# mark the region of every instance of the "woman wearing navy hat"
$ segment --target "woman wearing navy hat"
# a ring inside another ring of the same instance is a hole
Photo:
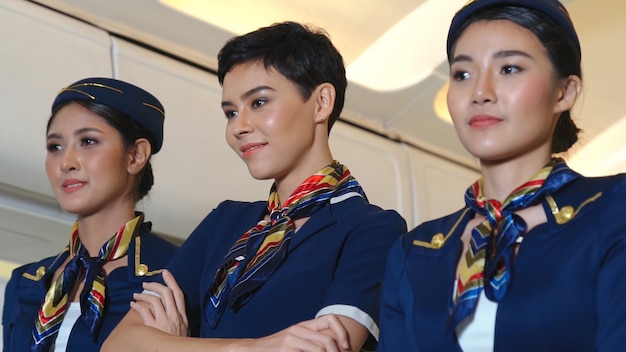
[[[134,293],[142,291],[142,282],[159,274],[176,250],[176,246],[152,234],[150,222],[145,222],[143,213],[135,211],[135,204],[146,195],[153,185],[153,175],[149,158],[162,147],[164,111],[159,101],[145,90],[125,82],[108,78],[87,78],[79,81],[61,90],[53,103],[46,136],[46,171],[55,196],[61,207],[77,217],[70,234],[69,245],[57,255],[15,269],[6,289],[3,316],[3,351],[97,351],[104,340],[127,312]]]
[[[406,223],[397,212],[380,208],[369,203],[361,186],[346,166],[333,159],[329,145],[329,131],[342,111],[347,82],[342,58],[325,33],[293,22],[272,25],[232,39],[222,49],[218,57],[218,78],[223,87],[222,108],[227,119],[226,138],[229,145],[245,163],[254,179],[274,179],[268,200],[255,202],[224,201],[209,214],[189,237],[168,267],[183,292],[192,333],[202,339],[175,336],[158,331],[154,326],[175,335],[187,334],[175,324],[183,297],[172,277],[164,274],[168,287],[152,283],[145,288],[157,290],[161,298],[144,294],[103,346],[103,351],[337,351],[359,351],[368,336],[377,337],[380,288],[386,254],[394,240],[406,231]],[[175,318],[171,329],[163,324],[169,317]]]
[[[623,351],[626,347],[626,221],[623,215],[626,186],[626,175],[597,178],[584,177],[570,169],[556,154],[567,151],[577,140],[578,129],[569,114],[581,91],[581,51],[576,32],[565,8],[556,0],[476,0],[463,7],[452,20],[447,46],[450,75],[448,105],[457,134],[465,148],[480,161],[481,177],[465,193],[466,207],[451,215],[422,224],[404,236],[393,246],[388,258],[382,297],[380,351]]]

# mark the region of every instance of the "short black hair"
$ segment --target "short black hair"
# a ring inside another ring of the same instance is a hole
[[[306,101],[310,98],[312,93],[320,84],[329,83],[333,85],[336,91],[336,96],[333,110],[329,118],[328,132],[343,110],[347,85],[346,72],[342,56],[333,45],[327,33],[322,29],[294,22],[282,22],[230,39],[218,53],[218,83],[223,84],[225,75],[237,65],[254,62],[261,62],[266,69],[275,69],[298,87],[301,96]]]

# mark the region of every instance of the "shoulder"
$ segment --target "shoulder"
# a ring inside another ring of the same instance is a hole
[[[463,208],[455,212],[446,216],[424,222],[401,237],[402,247],[407,249],[413,246],[424,247],[432,249],[438,249],[444,246],[451,237],[456,237],[455,235],[464,229],[465,225],[474,213],[468,208]]]
[[[50,277],[64,260],[68,251],[63,251],[59,255],[51,257],[45,258],[39,261],[23,265],[13,270],[11,277],[6,286],[4,298],[3,321],[5,325],[12,321],[20,311],[37,309],[41,303],[46,291],[45,283],[46,277]]]
[[[150,232],[144,232],[132,240],[129,246],[128,253],[129,276],[134,277],[145,278],[160,274],[165,267],[174,255],[178,248],[176,245]]]
[[[265,208],[267,203],[266,201],[259,201],[249,202],[243,201],[225,200],[218,205],[214,211],[223,212],[244,213],[256,209],[260,210]]]
[[[574,222],[570,220],[579,220],[584,219],[589,220],[592,218],[580,215],[593,214],[598,214],[593,219],[599,219],[608,217],[613,222],[624,217],[620,215],[621,209],[621,205],[626,197],[626,174],[618,174],[618,175],[599,177],[580,177],[564,187],[554,194],[547,196],[545,200],[545,208],[548,213],[552,213],[557,223],[562,224]]]
[[[147,232],[149,233],[143,233],[134,240],[134,242],[138,242],[142,250],[147,251],[157,251],[165,256],[173,254],[178,248],[178,246],[171,242],[153,233]]]
[[[200,226],[210,223],[213,227],[215,224],[226,223],[225,219],[229,219],[233,218],[238,220],[247,221],[251,218],[256,223],[260,215],[266,208],[266,201],[247,202],[228,200],[223,201],[207,215],[201,223]]]
[[[350,198],[339,202],[331,202],[329,209],[333,216],[342,222],[350,223],[356,226],[363,224],[384,223],[390,226],[396,226],[404,229],[403,232],[406,232],[406,221],[396,210],[385,210],[376,205],[370,203],[362,197],[358,196],[354,196]]]
[[[623,194],[626,190],[626,174],[617,174],[617,175],[598,177],[586,177],[582,176],[569,184],[557,193],[559,197],[574,201],[578,200],[578,202],[584,201],[590,197],[595,195],[601,192],[601,196],[610,196],[614,194]]]
[[[26,264],[19,267],[13,270],[10,281],[15,283],[19,281],[32,282],[39,282],[47,273],[52,273],[59,267],[66,257],[68,252],[67,247],[57,255],[45,258],[39,261]]]

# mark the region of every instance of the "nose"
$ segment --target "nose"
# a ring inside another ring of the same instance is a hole
[[[80,164],[78,158],[77,151],[73,148],[66,148],[63,152],[60,167],[62,172],[67,172],[79,169]]]
[[[250,120],[248,113],[244,110],[238,113],[236,117],[231,118],[228,122],[228,127],[233,135],[238,138],[247,134],[251,133],[254,129],[254,127]]]
[[[488,73],[482,74],[474,80],[475,83],[473,91],[473,103],[481,105],[487,103],[491,102],[492,103],[496,101],[497,97],[495,91],[495,83],[492,75]]]

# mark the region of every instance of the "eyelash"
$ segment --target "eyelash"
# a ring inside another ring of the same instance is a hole
[[[51,143],[46,146],[46,150],[50,153],[53,153],[58,151],[62,149],[60,145],[58,144]]]
[[[86,137],[81,139],[81,145],[93,145],[98,143],[97,139]]]
[[[267,99],[263,98],[259,98],[252,101],[252,104],[253,108],[257,108],[261,107],[267,103]]]
[[[228,110],[230,111],[224,111],[224,114],[227,120],[229,120],[237,116],[237,112],[236,111],[232,111]]]
[[[86,146],[88,147],[93,145],[98,144],[98,140],[94,138],[86,137],[80,139],[80,145],[82,146]],[[63,150],[63,147],[58,143],[51,143],[46,146],[46,150],[50,153],[54,153]]]
[[[259,98],[252,100],[251,105],[252,109],[257,109],[263,107],[269,101],[265,98]],[[231,110],[227,110],[223,112],[227,120],[229,120],[237,116],[238,115],[237,111]]]
[[[456,81],[460,81],[468,79],[469,73],[465,71],[460,71],[454,71],[452,75],[452,79]]]
[[[505,65],[500,71],[506,74],[511,74],[519,72],[523,71],[522,70],[519,66],[511,65]],[[515,72],[510,72],[510,71],[514,71]]]
[[[503,74],[508,75],[518,73],[523,71],[524,70],[520,67],[515,65],[506,65],[501,68],[500,72]],[[454,71],[451,76],[453,80],[457,81],[461,81],[465,80],[469,78],[470,74],[466,71],[458,70],[460,71]]]

